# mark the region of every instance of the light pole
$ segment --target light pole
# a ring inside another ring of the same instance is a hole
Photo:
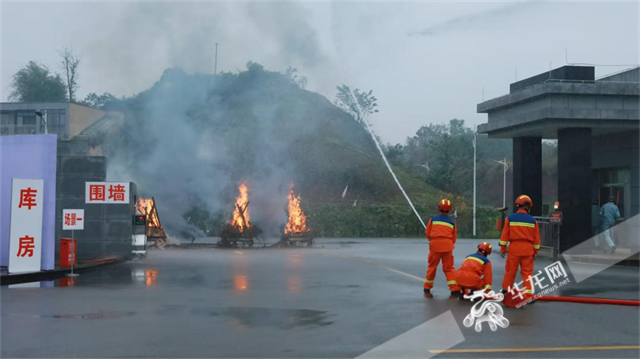
[[[473,231],[472,233],[474,238],[476,235],[476,169],[477,147],[477,127],[474,133],[473,144],[474,153],[473,160]]]
[[[503,208],[506,207],[506,179],[507,171],[509,167],[507,163],[506,158],[502,161],[491,160],[497,163],[502,164],[504,167],[503,180]]]
[[[42,121],[44,124],[44,133],[47,134],[48,134],[48,129],[47,117],[47,113],[46,109],[44,112],[44,116],[43,118],[43,114],[40,110],[36,110],[35,112],[36,116],[40,117]]]

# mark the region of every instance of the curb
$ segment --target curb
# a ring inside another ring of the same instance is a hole
[[[66,274],[71,273],[71,268],[65,268],[63,269],[58,269],[47,271],[13,274],[9,274],[0,276],[0,285],[8,285],[42,281],[49,281],[65,277]],[[121,258],[97,263],[79,265],[81,266],[74,267],[74,273],[86,273],[94,270],[121,262]]]

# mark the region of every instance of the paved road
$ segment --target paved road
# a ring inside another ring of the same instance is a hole
[[[438,328],[419,329],[423,323],[450,311],[464,336],[464,341],[437,357],[639,357],[639,308],[635,307],[539,302],[523,309],[507,309],[504,314],[510,321],[510,327],[493,332],[486,328],[480,333],[461,325],[472,304],[449,298],[443,273],[438,272],[433,298],[425,298],[422,292],[422,279],[426,266],[427,244],[422,240],[330,239],[318,241],[319,248],[308,249],[216,250],[151,250],[147,258],[80,275],[73,287],[63,287],[64,283],[41,283],[42,288],[2,287],[1,357],[252,357],[261,358],[326,357],[355,358],[385,343],[400,343],[393,357],[411,357],[417,350],[425,356],[436,355],[428,350],[447,349]],[[639,300],[639,276],[637,268],[617,267],[609,269],[579,284],[570,283],[553,294]],[[476,241],[460,240],[455,253],[458,265],[463,256],[474,251]],[[499,284],[503,274],[504,260],[493,254],[495,282]],[[493,351],[503,349],[556,348],[560,346],[571,350],[550,349],[542,352],[518,351]],[[552,261],[538,259],[535,267],[540,270]]]

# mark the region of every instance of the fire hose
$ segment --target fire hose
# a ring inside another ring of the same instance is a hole
[[[640,301],[636,300],[626,300],[612,299],[598,298],[576,297],[550,296],[543,296],[535,298],[538,301],[561,302],[583,303],[588,304],[600,304],[617,305],[636,306],[640,306]]]

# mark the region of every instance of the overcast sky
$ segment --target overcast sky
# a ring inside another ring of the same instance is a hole
[[[283,70],[290,65],[309,78],[308,90],[320,92],[333,101],[336,85],[344,83],[367,90],[372,89],[378,99],[380,112],[370,119],[376,132],[386,142],[402,142],[422,125],[447,122],[450,118],[463,118],[472,126],[486,121],[486,115],[476,114],[476,104],[486,99],[506,94],[510,83],[539,73],[566,64],[565,47],[568,54],[568,62],[624,66],[596,66],[596,77],[639,63],[639,10],[637,1],[616,3],[578,2],[430,2],[396,3],[392,2],[238,3],[209,2],[187,3],[148,2],[3,2],[1,6],[1,101],[9,96],[11,76],[31,59],[60,72],[58,49],[68,45],[81,55],[79,99],[91,92],[109,92],[117,96],[131,95],[149,88],[167,67],[180,67],[189,72],[213,73],[215,42],[219,43],[218,71],[233,71],[243,68],[248,60],[256,61],[273,70]]]

